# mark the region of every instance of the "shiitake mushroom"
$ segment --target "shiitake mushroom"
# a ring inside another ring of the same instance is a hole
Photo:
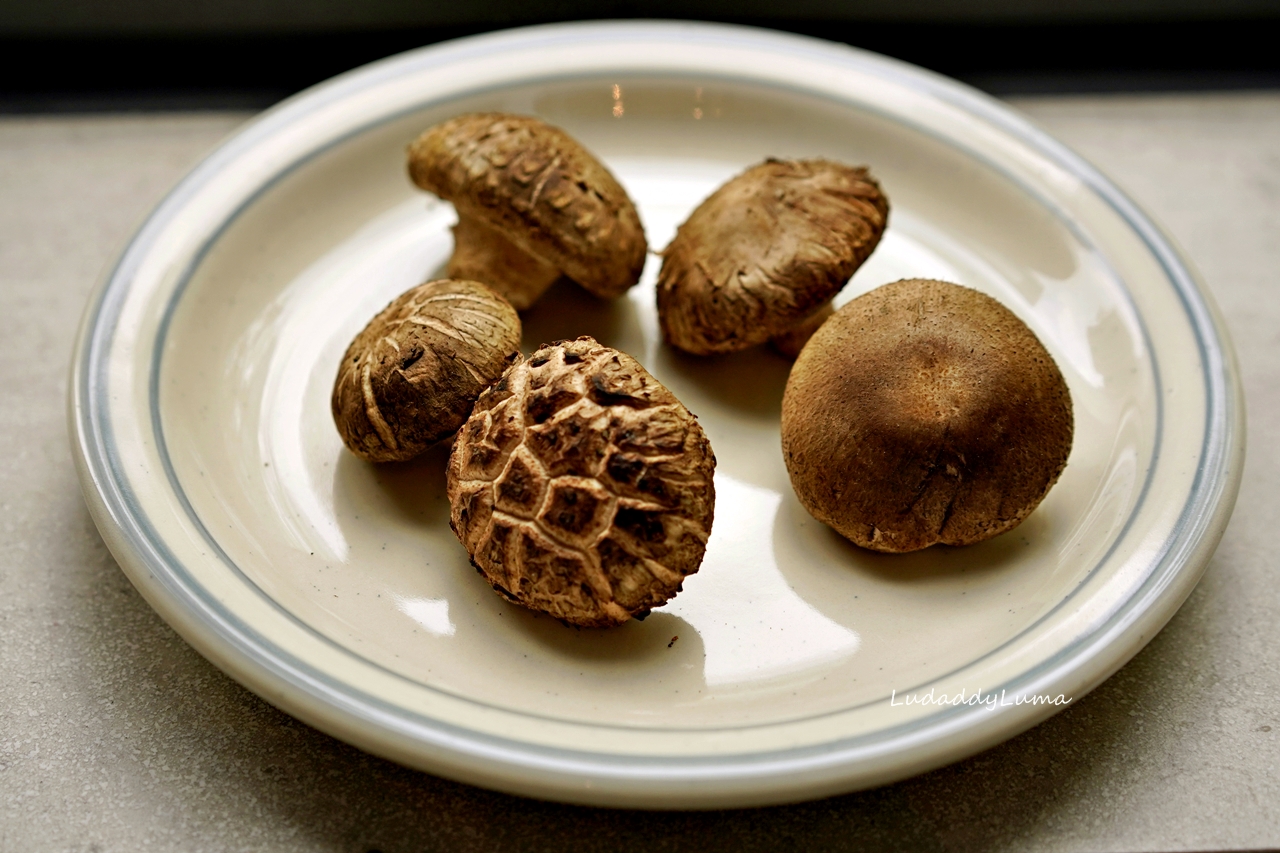
[[[886,226],[889,209],[887,198],[867,169],[821,159],[803,160],[770,159],[744,171],[720,187],[690,214],[664,252],[657,284],[657,303],[663,338],[674,347],[697,356],[731,352],[776,339],[775,348],[792,356],[830,311],[830,301],[877,246]]]
[[[377,314],[353,340],[341,361],[331,397],[332,416],[347,449],[370,462],[407,461],[462,427],[480,393],[499,376],[519,354],[521,323],[515,309],[499,295],[479,282],[448,280],[429,281],[406,292]]]
[[[542,346],[528,359],[515,362],[479,399],[452,447],[447,476],[451,526],[485,579],[506,598],[574,625],[605,628],[644,616],[679,592],[685,579],[700,568],[714,515],[714,454],[700,424],[681,402],[630,356],[584,337]]]
[[[796,496],[809,513],[858,545],[883,552],[908,552],[939,543],[965,546],[1015,528],[1042,500],[1066,466],[1073,435],[1072,402],[1065,380],[1045,347],[1022,321],[998,301],[975,290],[940,281],[911,279],[882,286],[844,305],[818,329],[797,357],[786,386],[782,406],[782,451]]]
[[[562,274],[603,299],[620,296],[638,281],[646,259],[647,245],[638,213],[623,187],[600,161],[565,131],[532,117],[497,113],[469,113],[450,119],[424,131],[408,148],[409,175],[416,185],[453,203],[460,219],[454,230],[455,251],[448,264],[449,277],[478,280],[496,289],[520,311],[532,305]]]

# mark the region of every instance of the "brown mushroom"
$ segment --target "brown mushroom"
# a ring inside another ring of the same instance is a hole
[[[499,382],[484,392],[454,443],[446,476],[452,526],[479,571],[498,592],[517,603],[579,626],[606,627],[642,617],[680,591],[684,578],[699,568],[713,521],[715,459],[702,428],[680,401],[631,357],[584,337],[545,346],[508,369]]]
[[[844,305],[813,336],[794,364],[783,397],[782,442],[784,459],[798,499],[811,514],[858,545],[880,551],[904,552],[936,544],[968,545],[1013,529],[1037,506],[1064,470],[1073,439],[1072,401],[1061,372],[1034,333],[1005,306],[978,291],[943,282],[916,279],[887,284]]]
[[[781,336],[820,312],[876,247],[887,223],[888,201],[868,171],[825,160],[769,160],[743,172],[716,190],[683,222],[664,254],[656,292],[659,316],[665,340],[679,349],[699,355],[736,351]]]
[[[465,421],[477,397],[517,356],[522,326],[512,306],[483,284],[471,281],[439,280],[422,284],[396,298],[357,335],[343,356],[331,398],[332,414],[345,445],[356,455],[370,462],[405,461],[455,432]]]
[[[495,113],[461,115],[428,129],[409,148],[409,173],[416,185],[454,203],[459,220],[455,230],[455,251],[447,270],[451,277],[479,280],[497,289],[520,311],[533,303],[562,273],[599,297],[618,297],[639,280],[648,249],[636,208],[614,176],[570,135],[535,118]]]

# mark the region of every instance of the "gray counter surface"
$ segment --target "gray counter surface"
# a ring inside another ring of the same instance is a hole
[[[1280,531],[1280,260],[1280,93],[1023,98],[1014,104],[1108,173],[1168,228],[1198,265],[1234,333],[1249,410],[1248,460],[1236,512],[1203,581],[1163,633],[1106,684],[1039,727],[970,760],[888,787],[799,805],[738,812],[646,813],[562,806],[493,793],[411,771],[361,752],[289,718],[228,679],[185,644],[136,593],[105,548],[82,502],[68,448],[63,405],[73,334],[90,290],[102,268],[170,185],[247,115],[219,114],[0,118],[0,615],[0,851],[73,850],[473,851],[884,850],[1155,851],[1280,847],[1280,597],[1267,533]]]

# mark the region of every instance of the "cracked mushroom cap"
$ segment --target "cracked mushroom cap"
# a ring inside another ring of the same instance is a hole
[[[552,271],[551,279],[537,286],[545,288],[561,272],[598,297],[618,297],[637,282],[646,259],[647,246],[638,213],[622,186],[602,164],[567,133],[535,118],[497,113],[478,113],[459,116],[428,129],[409,148],[409,172],[416,185],[454,203],[462,229],[456,232],[460,254],[471,254],[470,241],[479,239],[486,248],[510,257],[527,254],[525,275],[538,276],[538,269]],[[512,302],[532,301],[537,295],[518,294]]]
[[[496,380],[519,353],[521,325],[516,311],[490,288],[473,281],[438,280],[422,284],[397,297],[357,335],[342,358],[331,399],[332,414],[345,445],[360,458],[373,462],[403,461],[413,458],[461,427],[482,390]]]
[[[860,546],[887,552],[913,551],[938,543],[964,546],[1013,529],[1037,506],[1064,470],[1073,437],[1072,401],[1061,372],[1033,332],[1009,310],[989,296],[958,285],[929,280],[904,280],[875,289],[843,306],[813,336],[793,366],[783,397],[782,452],[798,499],[812,515]]]
[[[571,624],[590,627],[613,626],[644,615],[679,592],[685,577],[699,569],[713,520],[715,458],[700,424],[674,396],[631,357],[585,337],[541,347],[529,359],[516,363],[479,400],[453,446],[446,477],[453,529],[471,556],[473,564],[498,592],[518,603]]]
[[[877,246],[888,220],[888,201],[867,170],[820,159],[795,161],[771,159],[752,167],[720,187],[694,210],[665,251],[657,286],[659,318],[665,339],[676,348],[698,355],[729,352],[755,345],[785,333],[825,306]]]

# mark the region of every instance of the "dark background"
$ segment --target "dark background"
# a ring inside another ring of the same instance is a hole
[[[958,78],[996,94],[1280,88],[1280,0],[865,0],[793,0],[785,6],[764,0],[595,0],[477,0],[447,3],[423,0],[0,0],[0,113],[92,110],[261,108],[327,77],[386,55],[451,38],[515,26],[581,19],[678,18],[762,26],[840,41],[897,57]]]

